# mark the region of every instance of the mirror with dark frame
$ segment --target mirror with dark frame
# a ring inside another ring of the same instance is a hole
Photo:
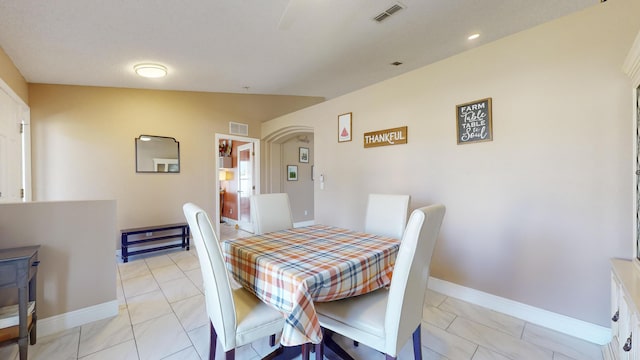
[[[135,138],[136,160],[136,172],[141,173],[180,173],[179,143],[175,138],[171,137],[145,135]]]

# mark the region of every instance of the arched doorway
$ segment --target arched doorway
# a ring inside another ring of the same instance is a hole
[[[309,126],[290,126],[278,130],[262,138],[262,175],[261,182],[263,186],[263,192],[270,193],[285,192],[289,194],[295,225],[304,225],[313,223],[314,213],[314,189],[312,175],[314,163],[313,134],[313,128]],[[286,175],[288,166],[292,166],[298,171],[294,181]],[[300,154],[308,154],[308,158],[298,155]]]

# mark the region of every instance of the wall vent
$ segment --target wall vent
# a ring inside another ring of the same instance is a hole
[[[400,4],[401,3],[397,3],[395,4],[376,16],[374,17],[374,21],[381,22],[395,13],[404,8],[404,5]]]
[[[233,135],[249,136],[248,135],[248,124],[244,124],[235,122],[229,122],[229,133]]]

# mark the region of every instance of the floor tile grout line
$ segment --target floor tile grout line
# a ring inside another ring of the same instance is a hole
[[[520,334],[520,339],[524,340],[526,341],[524,337],[526,329],[527,329],[529,323],[526,321],[524,321],[524,325]]]
[[[123,282],[122,275],[120,272],[120,268],[118,266],[118,270],[120,275],[120,284],[122,291],[122,295],[127,311],[127,315],[129,319],[129,326],[130,326],[136,352],[136,355],[139,360],[140,358],[140,353],[137,342],[133,325],[133,321],[131,316],[131,312],[129,309],[129,302],[126,295],[124,291],[124,286]],[[146,260],[145,263],[146,265]]]
[[[174,314],[174,315],[178,320],[178,322],[182,328],[190,343],[196,353],[198,357],[198,358],[202,359],[202,358],[198,352],[197,352],[195,344],[189,335],[189,333],[184,326],[175,312],[175,310],[173,306],[173,303],[170,302],[168,298],[166,298],[166,293],[165,295],[163,290],[163,293],[165,297],[165,298],[169,304],[171,309]],[[182,269],[176,263],[176,264],[175,264],[185,277],[192,283],[194,282],[190,279],[188,277]],[[201,296],[202,294],[199,288],[198,291],[200,294]],[[179,300],[180,301],[190,298],[192,298],[190,297],[187,298]],[[179,351],[177,352],[183,351],[188,348],[186,348]],[[193,297],[197,296],[199,295],[194,295]],[[192,331],[195,330],[194,328]]]
[[[175,311],[173,304],[167,296],[156,276],[154,275],[152,270],[149,268],[152,276],[164,298],[168,305],[171,310],[171,312],[177,320],[180,326],[189,340],[189,342],[196,352],[199,358],[200,356],[195,349],[195,345],[192,340],[189,336],[189,332],[185,329],[183,325]],[[184,276],[184,277],[188,279],[183,269],[179,267],[177,263],[171,257],[167,255],[167,256]],[[189,346],[163,357],[166,358],[184,350],[189,348]],[[145,263],[148,268],[148,264],[145,258]],[[176,301],[176,302],[187,299],[186,298]],[[197,292],[200,292],[199,288]],[[190,279],[188,280],[193,283]],[[148,320],[153,320],[152,318]],[[194,297],[198,295],[194,295]],[[134,336],[135,338],[135,333]],[[139,353],[138,356],[139,358]]]
[[[568,358],[571,358],[564,354],[549,348],[527,341],[524,337],[525,332],[529,322],[525,321],[519,337],[517,337],[488,325],[479,322],[472,319],[467,318],[456,313],[452,313],[455,317],[444,330],[448,333],[450,327],[457,318],[462,318],[468,321],[474,322],[478,324],[486,326],[496,331],[498,331],[515,339],[520,340],[530,345],[543,350],[550,351],[552,354],[552,360],[557,352]],[[508,358],[508,355],[494,349],[488,349],[500,354]],[[446,310],[440,309],[440,305],[446,302],[446,297],[437,307],[442,311]],[[475,342],[470,339],[464,339],[468,341],[475,344]]]
[[[83,327],[92,323],[87,323],[89,324],[84,324],[79,326],[78,342],[77,346],[76,359],[82,359],[108,349],[125,343],[130,340],[124,340],[121,342],[112,345],[108,347],[101,349],[95,351],[81,356],[79,352],[82,341]],[[131,327],[132,335],[132,339],[135,344],[135,336],[133,332],[131,321],[127,306],[127,315],[129,318],[129,326]],[[121,276],[118,276],[119,281],[122,282]],[[120,310],[120,304],[118,304],[118,313]],[[120,272],[118,268],[118,275],[120,275]],[[116,317],[120,315],[118,314]]]

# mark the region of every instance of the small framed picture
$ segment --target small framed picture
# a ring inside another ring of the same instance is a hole
[[[309,161],[309,148],[304,147],[300,147],[299,150],[299,162],[302,163],[308,163]]]
[[[352,113],[350,112],[338,116],[338,142],[346,142],[352,140]]]
[[[298,179],[298,166],[296,165],[288,165],[287,168],[287,180],[290,181],[297,181]]]

